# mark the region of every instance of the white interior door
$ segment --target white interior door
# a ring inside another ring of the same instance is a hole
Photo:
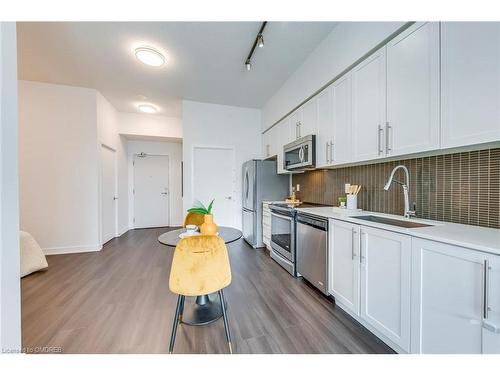
[[[145,228],[169,226],[169,160],[167,155],[134,155],[134,224],[135,228]]]
[[[103,244],[116,236],[116,173],[116,158],[115,151],[103,145],[101,147],[101,238]]]
[[[201,201],[205,206],[213,199],[215,199],[213,207],[214,220],[218,225],[229,226],[235,226],[235,216],[242,213],[236,212],[235,201],[235,173],[234,150],[223,148],[195,147],[193,153],[193,174],[192,179],[193,199]]]

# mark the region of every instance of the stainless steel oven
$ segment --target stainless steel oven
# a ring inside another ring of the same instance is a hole
[[[271,248],[270,253],[271,257],[290,273],[294,276],[296,276],[295,258],[296,258],[295,244],[295,210],[271,205],[271,238],[270,242]]]
[[[283,147],[284,157],[283,156],[284,169],[289,170],[297,170],[314,169],[316,162],[315,139],[315,135],[308,135],[288,144]]]

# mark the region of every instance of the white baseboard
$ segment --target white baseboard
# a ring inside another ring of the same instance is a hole
[[[64,247],[60,247],[44,248],[42,249],[45,255],[69,254],[74,253],[96,252],[101,250],[102,249],[102,245],[89,245],[87,246],[78,246]]]
[[[126,233],[130,228],[128,227],[129,226],[125,227],[120,230],[119,231],[117,237],[119,237]]]

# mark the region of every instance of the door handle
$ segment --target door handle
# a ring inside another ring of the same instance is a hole
[[[355,236],[357,233],[357,232],[353,227],[352,230],[352,236],[351,253],[351,257],[353,261],[355,257],[354,247],[355,245]]]
[[[484,260],[483,267],[483,317],[484,319],[488,319],[489,311],[490,310],[489,305],[489,272],[490,268],[488,260]]]
[[[383,153],[383,149],[381,147],[381,134],[384,131],[381,125],[379,123],[378,128],[378,155],[381,155]]]
[[[388,153],[393,150],[392,149],[390,146],[390,130],[392,134],[392,126],[388,123],[390,122],[386,122],[386,153]]]

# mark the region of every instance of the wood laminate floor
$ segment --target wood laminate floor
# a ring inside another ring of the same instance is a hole
[[[23,348],[60,347],[64,353],[168,353],[168,345],[177,296],[168,291],[168,281],[173,249],[158,243],[157,237],[169,228],[156,228],[131,231],[111,241],[100,252],[47,256],[50,269],[22,278],[22,332]],[[392,353],[391,349],[345,314],[330,301],[301,279],[294,279],[264,252],[252,249],[242,239],[228,246],[234,282],[224,291],[229,305],[228,315],[233,338],[233,348],[236,353]],[[194,327],[185,325],[179,326],[175,349],[175,353],[227,353],[222,318],[210,325]]]

